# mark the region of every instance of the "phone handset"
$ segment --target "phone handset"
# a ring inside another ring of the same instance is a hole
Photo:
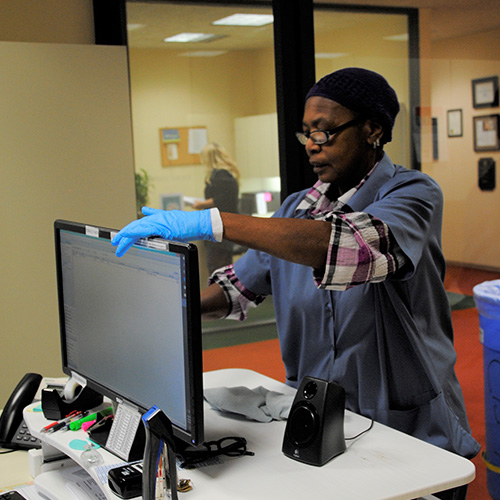
[[[23,411],[25,407],[32,403],[34,399],[42,380],[42,376],[35,373],[27,373],[21,380],[16,387],[4,407],[0,419],[0,446],[7,448],[18,448],[25,449],[34,447],[33,443],[20,441],[16,439],[18,435],[19,428],[23,423]]]

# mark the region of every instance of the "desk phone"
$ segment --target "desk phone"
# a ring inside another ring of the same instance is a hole
[[[27,373],[18,384],[4,407],[0,420],[0,446],[11,449],[23,449],[40,448],[42,444],[40,440],[32,436],[23,419],[23,409],[33,402],[42,381],[42,376],[35,373]]]

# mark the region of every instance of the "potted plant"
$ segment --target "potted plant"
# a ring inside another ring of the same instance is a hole
[[[136,201],[137,218],[141,218],[143,216],[141,210],[143,206],[147,206],[149,199],[149,188],[152,186],[150,178],[146,170],[142,169],[141,168],[140,172],[135,172]]]

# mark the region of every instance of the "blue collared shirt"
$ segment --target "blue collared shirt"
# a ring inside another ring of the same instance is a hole
[[[281,260],[264,253],[251,250],[235,263],[233,281],[255,297],[273,296],[280,344],[288,384],[298,386],[303,377],[308,375],[338,382],[346,391],[346,408],[463,456],[472,457],[479,451],[479,445],[471,436],[461,390],[454,371],[456,355],[453,345],[451,313],[444,286],[445,261],[441,251],[442,193],[436,182],[422,173],[394,165],[385,155],[363,186],[347,202],[351,211],[367,213],[385,223],[407,258],[407,264],[395,274],[380,282],[363,284],[343,291],[319,289],[314,281],[311,268]],[[275,216],[307,218],[307,210],[295,211],[307,191],[289,196]]]

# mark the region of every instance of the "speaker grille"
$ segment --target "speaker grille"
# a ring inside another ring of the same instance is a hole
[[[306,447],[314,440],[318,433],[320,424],[319,415],[315,407],[306,402],[297,405],[293,408],[289,417],[289,425],[287,429],[291,442],[298,448]]]

